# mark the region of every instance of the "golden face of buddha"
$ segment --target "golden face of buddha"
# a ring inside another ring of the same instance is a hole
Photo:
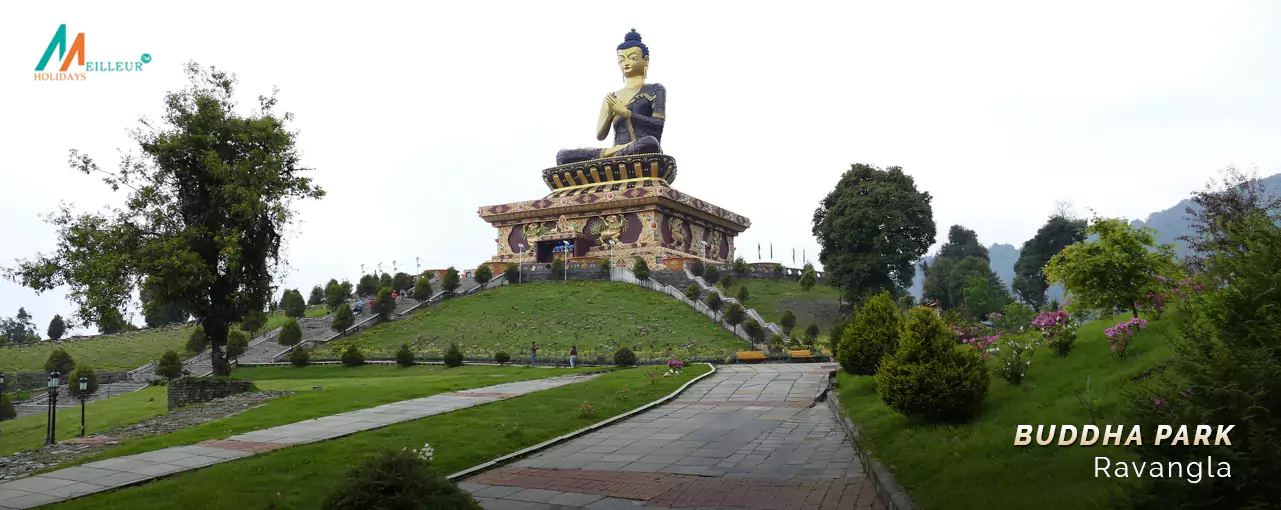
[[[647,56],[643,56],[641,48],[637,47],[633,47],[618,51],[618,64],[624,76],[624,77],[645,76],[647,71],[649,60]]]

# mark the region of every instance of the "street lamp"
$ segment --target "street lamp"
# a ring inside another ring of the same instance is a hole
[[[518,283],[523,283],[523,254],[525,250],[525,244],[517,244],[520,251],[518,254]]]
[[[57,389],[61,375],[57,370],[50,372],[47,383],[49,392],[48,405],[47,436],[45,442],[46,446],[54,444],[55,431],[56,427],[56,409]]]
[[[562,243],[564,245],[565,257],[564,271],[565,275],[565,281],[567,284],[569,267],[568,264],[570,256],[569,253],[570,242],[567,240],[563,240]]]
[[[4,391],[4,387],[5,377],[4,373],[0,370],[0,399],[3,399]]]
[[[89,381],[88,377],[83,375],[78,379],[79,391],[79,398],[82,410],[80,438],[85,436],[85,405],[88,394],[88,385]]]

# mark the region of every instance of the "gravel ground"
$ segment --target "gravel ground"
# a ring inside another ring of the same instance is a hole
[[[206,403],[189,406],[168,414],[154,417],[142,422],[117,428],[87,437],[66,440],[54,445],[47,445],[37,449],[15,453],[6,457],[0,457],[0,480],[9,480],[23,477],[34,472],[64,463],[114,447],[122,440],[147,436],[165,434],[226,417],[257,407],[267,400],[293,394],[293,392],[269,391],[260,391],[234,395]]]

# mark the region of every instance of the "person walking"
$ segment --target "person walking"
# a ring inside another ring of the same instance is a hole
[[[538,347],[535,342],[531,342],[531,366],[536,366],[536,354]]]
[[[570,363],[571,369],[575,368],[576,359],[577,353],[576,345],[571,346],[570,358]]]

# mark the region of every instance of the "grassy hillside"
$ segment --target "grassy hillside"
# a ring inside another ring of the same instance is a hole
[[[817,323],[821,330],[821,335],[825,335],[833,325],[838,315],[840,303],[840,294],[838,290],[822,284],[816,285],[808,291],[803,290],[798,282],[781,280],[743,278],[732,288],[723,290],[728,296],[735,297],[739,287],[746,285],[749,293],[748,307],[756,310],[767,321],[778,323],[785,311],[790,310],[797,316],[797,329],[801,331],[811,323]]]
[[[64,349],[78,362],[87,362],[96,370],[130,370],[157,359],[167,350],[183,351],[192,327],[188,326],[168,330],[148,331],[104,337],[93,337],[55,344],[51,342],[45,342],[39,345],[16,348],[0,348],[0,371],[41,371],[44,363],[53,350],[60,347]]]
[[[451,342],[457,342],[470,359],[490,359],[499,349],[509,353],[513,362],[528,362],[530,342],[538,342],[540,360],[568,358],[571,345],[577,345],[581,361],[612,360],[614,350],[624,346],[632,348],[640,359],[664,360],[673,355],[689,359],[722,359],[750,346],[699,313],[666,295],[629,284],[585,281],[507,285],[469,297],[454,299],[414,313],[405,319],[381,325],[350,339],[338,341],[330,351],[314,353],[312,359],[337,359],[339,352],[346,344],[355,343],[369,356],[390,359],[401,344],[408,343],[419,357],[439,358]]]
[[[1127,449],[1118,447],[1012,446],[1018,424],[1090,424],[1091,416],[1083,404],[1088,377],[1092,404],[1098,426],[1125,423],[1121,391],[1138,376],[1172,357],[1164,335],[1175,332],[1178,317],[1168,313],[1161,321],[1149,321],[1149,327],[1137,335],[1132,353],[1124,357],[1112,356],[1103,331],[1126,317],[1102,320],[1083,325],[1071,356],[1062,359],[1043,346],[1034,356],[1028,377],[1021,386],[1012,386],[994,374],[980,415],[964,425],[934,425],[915,422],[888,409],[875,391],[873,378],[840,374],[838,392],[851,418],[864,432],[876,454],[887,464],[921,510],[948,509],[1033,508],[1050,501],[1054,508],[1072,509],[1107,508],[1107,491],[1124,490],[1126,479],[1093,478],[1094,456],[1107,456],[1114,462],[1137,460]]]

